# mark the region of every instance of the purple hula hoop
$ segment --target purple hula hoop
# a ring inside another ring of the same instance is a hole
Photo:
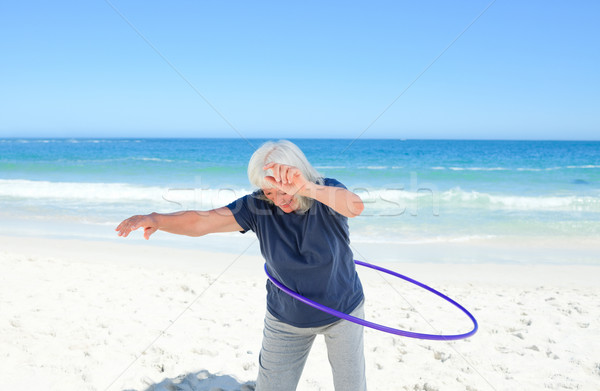
[[[264,267],[265,272],[270,281],[287,294],[300,301],[312,307],[345,320],[388,333],[406,337],[431,340],[455,340],[467,338],[476,333],[478,329],[478,323],[472,314],[457,302],[438,291],[426,285],[408,277],[387,269],[361,261],[355,260],[356,264],[374,269],[389,274],[407,281],[427,290],[446,300],[464,312],[472,321],[474,326],[472,330],[464,334],[444,335],[416,333],[389,327],[355,317],[322,305],[307,298],[291,290],[269,274],[266,263]]]

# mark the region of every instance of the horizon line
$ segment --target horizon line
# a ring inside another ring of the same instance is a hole
[[[152,136],[139,137],[129,136],[111,136],[103,137],[81,136],[58,136],[54,137],[32,136],[26,136],[22,137],[14,136],[10,136],[6,137],[0,136],[0,140],[128,140],[201,140],[205,139],[212,140],[235,140],[239,137],[222,137],[200,136],[196,137],[192,136],[180,136],[168,137]],[[520,139],[516,138],[418,138],[372,137],[360,138],[357,142],[363,140],[365,141],[370,140],[375,141],[379,140],[402,141],[518,141],[529,142],[533,141],[562,142],[599,142],[600,139],[549,139],[524,138]],[[253,140],[273,140],[277,139],[300,140],[352,140],[352,138],[340,137],[246,137],[246,139]]]

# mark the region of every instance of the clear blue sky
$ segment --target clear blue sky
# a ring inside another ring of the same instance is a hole
[[[322,137],[369,138],[600,139],[600,1],[496,1],[437,60],[433,62],[480,14],[491,1],[299,1],[95,1],[4,1],[0,7],[0,137],[109,137],[113,136],[152,137]]]

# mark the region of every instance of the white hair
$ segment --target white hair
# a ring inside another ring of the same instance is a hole
[[[293,166],[299,169],[308,181],[319,184],[323,184],[323,176],[317,172],[308,161],[303,152],[296,145],[289,141],[285,140],[281,140],[276,142],[270,141],[265,143],[255,151],[250,160],[248,166],[248,176],[250,183],[254,186],[262,189],[274,187],[266,181],[265,176],[273,175],[271,170],[263,170],[264,166],[269,163],[278,163]],[[297,212],[306,212],[311,207],[314,200],[300,195],[295,195],[299,206]],[[270,201],[263,195],[263,199]]]

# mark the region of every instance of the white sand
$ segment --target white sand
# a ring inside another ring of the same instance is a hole
[[[0,237],[0,390],[251,390],[256,375],[265,303],[264,277],[261,258],[157,247],[136,237],[108,242],[9,237]],[[370,390],[600,390],[600,266],[529,266],[484,264],[470,265],[385,263],[390,268],[420,280],[451,296],[472,312],[481,324],[478,334],[466,340],[447,342],[415,340],[366,329],[367,380]],[[435,296],[394,279],[364,269],[359,271],[367,294],[367,317],[375,322],[425,333],[470,331],[471,324],[464,315]],[[297,390],[334,390],[322,339],[317,339]]]

